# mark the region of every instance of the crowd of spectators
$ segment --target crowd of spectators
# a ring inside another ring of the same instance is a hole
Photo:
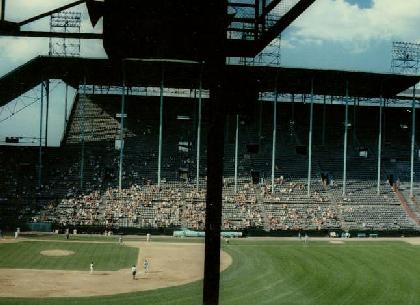
[[[178,228],[182,227],[199,230],[203,230],[205,226],[205,188],[197,189],[195,185],[182,182],[168,182],[159,187],[153,184],[135,185],[125,189],[109,188],[105,192],[96,191],[83,195],[73,195],[59,201],[51,201],[37,219],[44,221],[50,221],[62,226],[73,225],[97,225],[146,228]],[[257,185],[250,183],[239,184],[236,194],[230,185],[224,187],[222,229],[227,230],[240,230],[250,228],[259,228],[267,230],[307,230],[340,229],[346,221],[350,223],[358,224],[363,221],[348,217],[344,220],[342,215],[348,213],[348,208],[340,204],[333,204],[324,199],[324,195],[314,192],[312,203],[306,204],[284,201],[281,197],[281,193],[272,195],[270,185]],[[276,188],[292,190],[288,195],[298,191],[304,191],[304,184],[276,180]],[[382,227],[386,227],[388,222],[394,227],[399,222],[405,225],[410,225],[405,220],[402,209],[396,222],[388,212],[386,221],[378,222]],[[363,209],[363,206],[359,207],[355,206],[353,210]],[[383,208],[384,214],[389,209]],[[322,199],[316,201],[317,196]]]

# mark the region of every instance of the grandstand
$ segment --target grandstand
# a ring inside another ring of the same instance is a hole
[[[123,173],[123,189],[118,191],[118,170],[119,150],[115,150],[115,140],[118,136],[120,125],[115,116],[119,113],[120,95],[89,94],[86,98],[77,95],[61,147],[44,150],[43,186],[39,190],[36,182],[38,150],[32,148],[2,147],[2,186],[4,201],[20,203],[15,206],[22,222],[52,222],[56,228],[86,226],[135,229],[176,229],[181,227],[203,230],[205,221],[205,197],[206,155],[201,154],[200,178],[203,184],[197,189],[195,184],[196,162],[196,139],[193,130],[197,129],[197,100],[192,93],[189,97],[169,97],[165,98],[164,135],[162,161],[162,186],[157,186],[158,140],[158,123],[159,105],[154,97],[130,95],[127,99],[125,162]],[[332,230],[405,232],[418,230],[418,214],[409,213],[386,178],[392,175],[403,183],[408,181],[409,133],[400,126],[407,118],[405,109],[392,107],[386,108],[385,141],[382,154],[383,167],[381,174],[380,194],[376,194],[376,177],[377,142],[375,134],[377,123],[377,106],[352,104],[349,113],[351,122],[346,195],[342,196],[342,144],[344,105],[330,104],[314,104],[313,160],[311,197],[307,196],[307,169],[308,155],[299,151],[298,147],[306,147],[308,130],[309,105],[296,97],[292,103],[289,95],[283,95],[278,104],[278,139],[276,144],[275,175],[275,192],[271,192],[271,135],[272,117],[265,115],[272,112],[272,101],[259,101],[260,112],[241,115],[239,120],[238,163],[239,182],[236,194],[234,188],[235,150],[235,116],[229,116],[225,131],[223,229],[268,232],[295,231],[306,230],[324,232]],[[80,188],[80,169],[82,146],[84,153],[83,189]],[[327,172],[332,185],[324,185],[320,177]],[[260,173],[260,181],[253,181],[251,171]],[[203,133],[206,133],[206,111],[204,111]],[[368,151],[367,156],[360,156],[360,147]],[[250,145],[258,145],[258,152],[250,151]],[[324,106],[326,110],[326,122],[322,123]],[[190,143],[186,149],[181,149],[180,143]],[[207,151],[205,138],[201,150]],[[419,182],[420,176],[416,170],[415,179]],[[189,117],[180,121],[179,116]],[[414,202],[410,207],[416,211]],[[4,202],[3,208],[10,205]]]

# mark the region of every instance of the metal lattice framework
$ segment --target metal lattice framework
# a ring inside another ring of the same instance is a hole
[[[407,74],[417,74],[419,70],[420,64],[420,43],[398,42],[393,42],[392,55],[392,61],[391,68],[392,72],[396,73]]]
[[[81,26],[81,20],[82,16],[80,12],[66,11],[51,15],[50,22],[50,31],[53,33],[76,33],[80,34]],[[81,47],[80,46],[80,38],[70,39],[65,37],[61,38],[50,37],[49,42],[49,55],[58,56],[71,56],[75,57],[80,56]]]
[[[265,49],[254,58],[244,57],[240,58],[240,64],[254,66],[254,65],[259,66],[263,66],[280,67],[281,63],[281,34],[279,37],[270,42]],[[234,61],[231,62],[234,63]]]

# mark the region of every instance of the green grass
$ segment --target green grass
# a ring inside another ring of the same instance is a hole
[[[308,246],[296,241],[256,241],[236,240],[224,248],[233,256],[233,264],[222,275],[220,297],[222,305],[262,304],[307,305],[420,305],[420,246],[412,246],[402,242],[350,242],[340,245],[333,245],[326,242],[311,242]],[[201,303],[201,281],[186,285],[152,291],[102,297],[67,299],[45,299],[41,300],[9,299],[0,299],[2,305],[56,304],[75,305],[113,305],[117,304],[132,305],[143,304],[154,305],[197,305]]]
[[[88,235],[80,234],[78,235],[70,235],[70,241],[92,241],[109,242],[113,243],[118,242],[119,235],[108,236],[96,235]],[[28,240],[56,241],[66,241],[66,236],[63,234],[35,234],[33,235],[27,234],[20,236]],[[203,243],[205,238],[186,238],[174,239],[173,237],[165,236],[152,236],[152,242],[169,242],[196,243]],[[137,236],[131,235],[129,236],[123,235],[123,241],[146,241],[146,236]],[[15,236],[10,234],[9,236],[11,237]]]
[[[69,241],[91,241],[112,242],[117,242],[119,237],[119,235],[108,236],[98,235],[88,235],[81,234],[77,235],[70,235],[70,237]],[[66,235],[64,234],[36,234],[32,235],[30,234],[21,235],[23,238],[31,240],[39,240],[62,241],[67,241],[66,239]]]
[[[108,271],[112,271],[127,268],[137,261],[138,253],[138,249],[119,245],[115,243],[92,243],[70,242],[56,242],[26,241],[25,242],[6,244],[0,244],[0,268],[25,269],[40,269],[63,270],[89,270],[90,261],[94,261],[95,270]],[[55,249],[72,251],[76,254],[70,256],[56,257],[49,257],[39,254],[44,250],[53,250]]]

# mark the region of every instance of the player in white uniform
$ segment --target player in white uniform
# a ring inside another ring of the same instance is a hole
[[[133,265],[131,269],[132,273],[132,277],[134,281],[136,278],[137,268],[136,270],[136,265]]]
[[[94,265],[93,260],[90,265],[90,273],[91,275],[94,271]]]

